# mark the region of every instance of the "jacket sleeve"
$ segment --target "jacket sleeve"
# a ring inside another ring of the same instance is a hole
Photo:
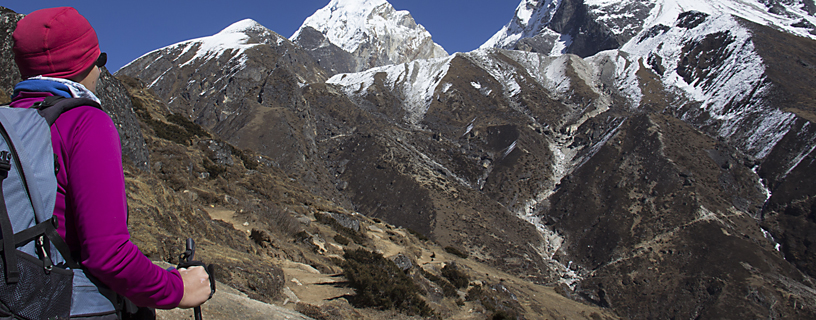
[[[115,291],[141,306],[161,308],[175,308],[183,296],[183,283],[177,270],[168,271],[154,264],[131,242],[127,226],[127,199],[122,165],[119,135],[113,122],[105,112],[95,108],[75,108],[62,115],[56,124],[65,117],[72,124],[60,132],[69,158],[65,162],[67,178],[67,204],[73,213],[73,228],[76,232],[76,239],[81,249],[81,263],[90,273]]]

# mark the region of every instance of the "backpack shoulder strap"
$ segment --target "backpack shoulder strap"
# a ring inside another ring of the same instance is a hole
[[[51,96],[40,102],[35,104],[33,107],[38,109],[38,111],[46,120],[50,127],[62,113],[71,109],[81,106],[90,106],[95,107],[101,110],[101,105],[95,101],[87,98],[65,98],[61,96]]]

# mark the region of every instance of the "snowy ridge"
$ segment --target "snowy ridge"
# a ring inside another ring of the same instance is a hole
[[[395,51],[394,48],[399,47],[401,51],[418,51],[425,46],[431,45],[432,58],[443,57],[448,55],[442,47],[432,42],[430,33],[421,25],[416,23],[408,11],[398,11],[389,3],[385,0],[332,0],[328,5],[317,11],[304,21],[303,25],[289,38],[295,40],[304,28],[310,27],[320,32],[332,43],[350,53],[357,53],[369,46],[378,50]],[[387,52],[392,61],[396,63],[406,62],[411,60],[399,59],[399,52]]]
[[[731,15],[801,36],[816,39],[816,35],[812,34],[811,30],[816,29],[816,18],[808,11],[814,11],[805,0],[792,0],[775,2],[773,11],[760,0],[584,0],[583,3],[587,8],[590,18],[598,22],[618,37],[626,40],[631,39],[637,34],[659,24],[672,26],[680,13],[691,11],[699,11],[714,16]],[[563,0],[522,0],[510,22],[483,44],[481,48],[492,47],[510,49],[521,39],[534,37],[540,35],[558,35],[551,27],[552,18],[560,8]],[[563,34],[570,30],[560,30]],[[561,53],[553,50],[553,54]]]
[[[271,31],[257,22],[251,19],[244,19],[231,25],[214,35],[180,42],[148,53],[134,60],[134,62],[140,60],[144,57],[154,54],[159,54],[163,55],[175,53],[177,59],[184,59],[184,61],[177,61],[179,64],[179,68],[192,64],[203,59],[208,59],[220,56],[220,55],[228,52],[234,57],[241,57],[244,51],[255,46],[260,45],[260,43],[249,43],[250,37],[247,32],[257,32],[266,35],[272,35]],[[126,69],[131,63],[121,68]],[[237,63],[243,65],[244,60]],[[154,82],[159,79],[154,79]]]
[[[529,86],[522,74],[528,74],[541,86],[554,96],[564,96],[571,88],[571,80],[566,74],[567,63],[572,63],[580,78],[599,93],[596,82],[592,77],[591,66],[572,56],[549,57],[541,54],[516,51],[498,51],[494,49],[480,49],[467,53],[458,53],[447,58],[418,60],[402,64],[374,68],[361,72],[335,75],[326,82],[342,87],[347,95],[353,97],[362,97],[374,83],[375,76],[380,73],[386,73],[385,85],[401,94],[407,113],[406,120],[409,124],[416,125],[422,120],[438,87],[445,93],[451,87],[451,83],[443,83],[442,80],[447,73],[452,59],[457,56],[466,58],[490,74],[503,87],[499,88],[491,88],[482,83],[472,81],[471,86],[487,96],[496,91],[511,101],[525,88]],[[604,110],[611,103],[606,99],[599,99],[592,105],[598,110]],[[514,64],[494,57],[498,54],[502,54],[519,64]],[[520,106],[513,106],[523,113],[528,113]]]
[[[671,26],[681,12],[696,11],[706,13],[712,16],[731,15],[738,17],[763,25],[769,26],[804,37],[816,39],[816,35],[811,34],[807,28],[793,26],[803,20],[816,24],[816,18],[808,13],[802,0],[784,1],[778,4],[784,7],[784,11],[776,14],[770,12],[764,4],[757,0],[664,0],[660,1],[650,0],[656,4],[651,13],[649,18],[643,25],[644,30],[658,24]],[[587,5],[600,8],[610,4],[610,0],[587,0]]]
[[[379,73],[386,73],[385,85],[400,93],[404,102],[403,105],[406,110],[406,123],[417,126],[424,117],[431,103],[435,90],[449,70],[450,62],[454,56],[445,58],[418,60],[402,64],[373,68],[363,72],[347,74],[338,74],[329,79],[326,83],[340,86],[349,97],[359,97],[365,94],[374,83],[375,75]]]
[[[269,30],[252,19],[246,19],[235,23],[222,30],[222,31],[212,36],[191,40],[186,43],[185,53],[197,46],[196,51],[196,55],[180,66],[182,67],[200,59],[207,59],[224,53],[228,51],[235,57],[241,55],[245,50],[260,44],[255,43],[253,44],[248,43],[249,37],[246,31],[255,31],[268,32]]]

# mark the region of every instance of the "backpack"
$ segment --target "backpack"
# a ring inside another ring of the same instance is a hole
[[[68,246],[56,231],[58,222],[53,213],[57,195],[56,160],[52,147],[50,127],[63,112],[78,106],[94,106],[100,108],[99,104],[89,99],[78,99],[53,96],[28,108],[12,108],[0,105],[0,216],[0,256],[0,319],[66,319],[70,316],[73,280],[73,270],[80,267],[71,257]]]

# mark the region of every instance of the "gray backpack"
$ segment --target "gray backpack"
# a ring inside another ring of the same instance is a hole
[[[20,108],[0,107],[0,205],[0,256],[0,319],[67,319],[70,315],[72,296],[73,270],[80,267],[71,257],[68,246],[56,231],[58,223],[53,215],[57,193],[56,160],[51,143],[50,125],[65,111],[78,106],[89,105],[99,107],[98,103],[88,99],[71,99],[59,97],[50,97],[28,109]]]

